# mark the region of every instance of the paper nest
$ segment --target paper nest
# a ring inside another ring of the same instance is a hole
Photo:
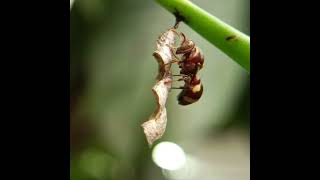
[[[157,103],[157,107],[154,113],[149,117],[148,121],[144,122],[142,125],[145,134],[149,145],[151,145],[157,140],[162,137],[165,131],[166,127],[167,120],[166,101],[168,97],[169,91],[171,90],[172,80],[172,75],[170,70],[171,66],[171,62],[173,58],[173,55],[170,47],[174,46],[176,34],[170,28],[158,38],[157,43],[157,48],[153,55],[157,61],[159,65],[159,70],[156,84],[153,86],[152,91],[156,98]]]

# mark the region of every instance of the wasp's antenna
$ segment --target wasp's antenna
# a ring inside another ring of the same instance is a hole
[[[184,33],[181,32],[180,35],[183,37],[183,41],[180,43],[183,44],[187,41],[187,39]]]

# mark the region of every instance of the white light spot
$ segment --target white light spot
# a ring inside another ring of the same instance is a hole
[[[176,170],[182,168],[186,162],[186,157],[184,152],[181,147],[174,143],[168,142],[161,142],[154,147],[152,154],[152,158],[155,164],[164,169],[171,170]]]

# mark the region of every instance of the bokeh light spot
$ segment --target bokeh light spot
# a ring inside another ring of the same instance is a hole
[[[186,162],[186,156],[182,148],[176,144],[171,142],[161,142],[154,147],[152,154],[152,158],[155,164],[160,167],[164,169],[171,170],[176,170],[182,168]]]

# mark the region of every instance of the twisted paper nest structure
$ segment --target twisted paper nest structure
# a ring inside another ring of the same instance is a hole
[[[175,43],[175,38],[177,35],[173,29],[169,29],[160,36],[157,41],[157,47],[153,54],[159,65],[159,69],[156,84],[153,86],[152,91],[156,98],[157,103],[157,107],[154,113],[149,117],[148,121],[144,122],[142,125],[145,134],[149,145],[151,145],[157,140],[162,137],[164,133],[166,128],[167,118],[167,112],[165,107],[167,98],[172,85],[172,75],[170,70],[171,66],[171,62],[173,59],[173,55],[171,49]]]

